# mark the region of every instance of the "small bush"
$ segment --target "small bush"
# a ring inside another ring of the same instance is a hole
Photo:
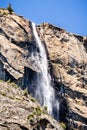
[[[36,102],[36,99],[32,97],[29,99],[33,102]]]
[[[13,82],[11,82],[11,86],[16,87],[14,88],[18,88],[17,84],[16,84]]]
[[[15,100],[22,100],[20,98],[16,97]]]
[[[24,91],[24,96],[28,96],[28,90],[26,88]]]
[[[10,78],[7,82],[7,84],[8,84],[17,89],[19,87],[15,82],[11,82]]]
[[[47,106],[44,106],[44,110],[47,111]]]
[[[43,112],[39,106],[37,106],[34,110],[34,114],[38,116],[40,116]]]
[[[66,124],[62,122],[60,124],[63,129],[66,130]]]
[[[5,12],[3,12],[3,15],[7,15],[7,13]]]
[[[6,96],[6,93],[4,92],[0,92],[0,93],[2,96]]]
[[[7,80],[7,82],[8,84],[12,82],[9,80],[11,79]]]
[[[26,118],[30,120],[34,118],[34,114],[29,114],[31,115],[27,115],[29,116]]]
[[[48,114],[47,107],[48,106],[43,106],[43,112],[44,114]]]

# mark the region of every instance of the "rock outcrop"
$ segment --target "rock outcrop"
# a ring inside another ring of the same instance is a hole
[[[21,90],[16,84],[7,82],[0,81],[0,130],[33,130],[63,130],[58,122],[56,121],[48,115],[46,109],[43,107],[42,109],[41,107],[37,101],[28,94],[27,90]]]
[[[52,81],[54,84],[55,91],[60,102],[60,109],[59,113],[61,122],[65,122],[67,125],[67,129],[80,130],[86,130],[87,128],[87,37],[85,37],[66,32],[65,30],[54,26],[47,23],[43,23],[43,24],[37,26],[37,30],[42,42],[45,46],[47,51],[49,65],[50,69],[49,70],[51,74],[52,78]],[[24,89],[25,88],[32,83],[32,78],[39,72],[40,72],[39,68],[36,62],[31,59],[31,54],[33,50],[32,51],[32,46],[36,48],[34,37],[33,35],[31,22],[25,19],[21,16],[18,16],[14,13],[10,15],[7,11],[6,13],[1,12],[0,19],[0,79],[7,81],[9,79],[19,85]],[[18,122],[12,123],[11,120],[5,125],[6,124],[1,124],[1,127],[5,127],[16,126],[21,129],[22,128],[22,124],[20,123],[21,119],[19,121],[18,115],[16,118],[12,117],[15,121],[17,119]],[[47,119],[43,119],[40,121],[45,123]],[[10,112],[10,110],[11,105],[8,109]],[[21,113],[19,111],[20,116],[21,118]],[[18,110],[23,108],[17,108]],[[25,99],[29,101],[27,98]],[[26,117],[22,117],[24,119]],[[33,130],[36,129],[35,127]],[[27,83],[30,82],[30,84]],[[55,129],[54,126],[53,129]]]
[[[37,65],[38,64],[34,62],[36,61],[32,61],[31,56],[32,50],[32,46],[35,46],[35,42],[33,36],[31,22],[25,19],[21,16],[18,16],[15,14],[14,13],[10,15],[9,13],[7,14],[2,13],[4,14],[0,16],[0,50],[0,69],[1,73],[0,74],[0,78],[6,81],[10,79],[11,79],[12,82],[13,80],[19,84],[23,86],[26,86],[25,79],[25,75],[27,75],[29,70],[30,73],[31,69],[33,72],[38,72],[40,71]],[[27,69],[27,73],[26,71]]]
[[[0,17],[0,55],[1,63],[0,61],[1,65],[3,62],[4,66],[4,70],[8,70],[6,71],[16,79],[18,79],[22,77],[23,77],[24,67],[25,66],[29,66],[28,62],[25,57],[27,57],[28,53],[28,45],[30,42],[32,38],[32,34],[30,26],[30,22],[26,20],[21,17],[19,17],[16,15],[15,14],[13,15],[7,14],[9,15],[4,15]],[[4,80],[7,76],[3,77]]]
[[[70,130],[70,126],[72,129],[76,128],[80,130],[86,130],[87,128],[87,42],[86,37],[78,36],[80,35],[75,35],[71,33],[68,33],[64,30],[54,26],[47,23],[43,23],[42,25],[38,26],[38,31],[43,42],[44,41],[45,42],[48,52],[48,56],[51,63],[52,69],[51,71],[54,76],[54,86],[56,90],[57,92],[58,90],[58,95],[63,97],[60,97],[60,120],[67,122],[69,126],[69,130]],[[65,114],[65,118],[64,116]]]

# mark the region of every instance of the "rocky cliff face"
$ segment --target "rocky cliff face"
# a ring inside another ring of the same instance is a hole
[[[29,66],[28,61],[27,62],[26,58],[28,54],[28,46],[29,48],[28,44],[31,42],[32,36],[32,32],[30,26],[30,22],[26,20],[21,17],[19,17],[15,15],[4,15],[0,17],[0,51],[1,67],[3,63],[4,65],[4,67],[3,67],[5,71],[5,74],[2,76],[0,76],[4,79],[8,78],[8,77],[4,75],[6,75],[6,71],[12,76],[16,79],[18,80],[19,78],[23,77],[24,70],[24,66]]]
[[[7,83],[0,81],[0,130],[32,130],[63,130],[60,125],[59,125],[57,121],[56,121],[48,115],[47,116],[47,112],[45,108],[41,108],[41,107],[37,101],[29,95],[28,94],[28,93],[25,89],[24,91],[19,88],[18,87],[16,84],[7,82]]]
[[[48,51],[49,60],[50,60],[52,66],[51,71],[53,75],[55,86],[54,84],[55,89],[61,94],[57,94],[60,96],[60,95],[63,97],[60,97],[60,120],[67,122],[73,127],[79,129],[87,129],[87,46],[86,37],[81,37],[83,36],[76,35],[69,33],[68,34],[65,30],[58,28],[46,23],[42,24],[43,25],[38,26],[38,29],[40,36],[45,43]],[[65,114],[65,118],[64,116]]]
[[[43,23],[43,24],[37,26],[37,30],[42,42],[45,46],[47,51],[49,65],[50,69],[49,69],[52,77],[52,81],[54,84],[55,91],[58,97],[59,97],[60,105],[60,121],[66,123],[69,130],[72,129],[82,130],[86,130],[87,128],[87,37],[84,37],[70,33],[68,33],[64,30],[60,28],[54,26],[47,23]],[[18,15],[12,14],[10,15],[9,13],[5,14],[4,13],[0,15],[0,79],[7,81],[9,79],[14,82],[21,86],[22,86],[23,89],[32,84],[32,80],[39,71],[39,69],[36,62],[31,60],[31,54],[33,50],[32,51],[32,46],[36,48],[35,41],[33,35],[32,29],[31,22],[25,19],[21,16],[16,16]]]

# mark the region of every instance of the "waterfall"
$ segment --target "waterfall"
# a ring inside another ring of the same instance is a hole
[[[33,23],[32,22],[32,27],[35,40],[36,46],[38,47],[39,51],[38,53],[34,54],[32,54],[32,58],[37,61],[36,62],[38,65],[40,70],[40,74],[36,76],[38,77],[35,78],[35,80],[37,80],[36,88],[35,90],[34,97],[38,99],[38,100],[42,106],[47,106],[48,113],[55,118],[55,115],[58,120],[59,103],[57,99],[56,101],[54,90],[52,86],[51,85],[51,77],[49,73],[48,72],[48,64],[46,52],[44,45],[42,44],[39,38],[38,34],[36,30],[35,24]]]

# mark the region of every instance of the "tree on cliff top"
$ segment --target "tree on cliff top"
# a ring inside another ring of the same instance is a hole
[[[8,10],[11,15],[13,11],[14,12],[10,3],[9,4],[7,8],[7,10]]]

